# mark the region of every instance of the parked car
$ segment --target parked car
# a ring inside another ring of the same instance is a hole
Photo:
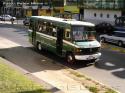
[[[109,23],[105,22],[103,22],[98,24],[95,26],[95,28],[96,32],[100,34],[105,34],[112,33],[114,30],[114,26]]]
[[[16,20],[16,17],[13,17],[9,15],[4,14],[6,15],[1,15],[0,18],[1,21],[5,21],[3,20],[8,21],[12,21]]]
[[[23,20],[23,24],[26,26],[28,26],[30,22],[30,18],[26,17],[28,18],[26,18]]]
[[[102,42],[108,42],[116,44],[119,46],[121,46],[125,45],[125,31],[116,31],[114,32],[112,33],[114,34],[108,34],[100,35],[100,38]]]

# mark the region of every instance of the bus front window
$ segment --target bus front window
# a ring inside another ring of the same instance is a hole
[[[76,41],[90,41],[95,40],[95,34],[94,27],[89,27],[83,26],[85,27],[81,26],[74,26],[73,28],[72,26],[73,35],[73,39]]]

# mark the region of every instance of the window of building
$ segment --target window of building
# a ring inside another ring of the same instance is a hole
[[[110,18],[110,16],[111,15],[107,14],[107,18]]]
[[[98,14],[94,13],[94,17],[98,16],[96,15]]]
[[[100,15],[101,19],[103,16],[102,12]]]

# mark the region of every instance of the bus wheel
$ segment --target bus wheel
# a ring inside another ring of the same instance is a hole
[[[66,59],[67,63],[72,64],[76,63],[75,62],[75,59],[73,54],[69,53],[71,54],[67,54],[66,57]]]
[[[37,45],[37,49],[41,51],[42,50],[42,46],[41,43],[38,43]]]

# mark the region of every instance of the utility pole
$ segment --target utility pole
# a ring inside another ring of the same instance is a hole
[[[0,1],[0,16],[2,12],[3,3],[4,2]]]

